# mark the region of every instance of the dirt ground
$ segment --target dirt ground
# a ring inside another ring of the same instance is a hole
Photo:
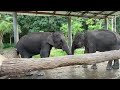
[[[82,67],[81,65],[77,65],[71,66],[61,67],[53,69],[45,70],[37,71],[33,71],[26,74],[26,76],[16,77],[2,77],[0,78],[9,79],[120,79],[120,72],[119,68],[118,70],[106,70],[106,68],[107,62],[103,62],[105,63],[101,63],[97,64],[98,68],[97,70],[93,70],[91,69],[91,65],[89,65],[87,69],[83,68]]]

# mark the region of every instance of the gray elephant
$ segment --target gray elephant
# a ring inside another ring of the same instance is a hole
[[[87,31],[84,33],[83,34],[79,33],[76,34],[72,44],[72,50],[71,48],[72,54],[74,54],[74,50],[78,48],[80,48],[84,46],[85,47],[85,51],[83,52],[88,53],[95,53],[96,51],[105,52],[103,51],[118,50],[120,47],[120,35],[117,33],[113,32],[109,30],[96,30],[92,31]],[[111,70],[112,68],[115,69],[119,69],[119,60],[114,60],[114,64],[112,66],[112,61],[108,61],[107,67],[106,68],[107,70]],[[91,68],[93,69],[97,69],[97,68],[96,64],[93,64]],[[83,65],[84,69],[86,67],[87,69],[87,65]]]
[[[69,50],[68,46],[65,40],[65,37],[62,33],[58,32],[39,32],[35,33],[31,33],[22,37],[18,42],[16,45],[17,53],[21,55],[21,58],[32,58],[33,54],[34,55],[40,54],[41,58],[49,57],[51,49],[53,48],[51,47],[54,47],[58,49],[62,49],[64,51],[69,55],[71,55],[71,50]]]

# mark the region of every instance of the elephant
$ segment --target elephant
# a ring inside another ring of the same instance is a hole
[[[61,49],[67,53],[67,55],[71,55],[71,51],[68,46],[66,40],[65,42],[65,37],[63,33],[59,32],[33,32],[35,33],[30,33],[26,35],[25,35],[22,37],[20,39],[17,43],[16,45],[16,49],[17,53],[21,55],[21,58],[32,58],[32,56],[39,54],[40,54],[41,58],[49,57],[51,49],[53,48],[51,47],[55,47],[57,49]]]
[[[120,46],[120,35],[118,33],[110,31],[111,30],[91,30],[93,31],[87,30],[86,32],[82,33],[79,32],[78,34],[77,32],[74,38],[72,44],[72,46],[71,51],[73,55],[75,50],[75,49],[79,48],[84,47],[85,49],[84,53],[95,53],[97,51],[101,52],[113,50],[119,50]],[[106,70],[117,69],[119,69],[119,60],[114,60],[114,64],[112,66],[113,59],[112,61],[108,61],[106,68]],[[93,69],[97,69],[97,68],[96,64],[93,64],[91,68]],[[83,65],[84,68],[87,68],[87,65]]]

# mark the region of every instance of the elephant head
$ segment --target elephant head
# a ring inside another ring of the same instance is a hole
[[[72,55],[71,54],[70,48],[69,50],[66,40],[65,42],[65,37],[62,33],[58,32],[54,32],[48,37],[47,41],[48,43],[57,49],[61,49],[67,53],[68,55]]]
[[[84,35],[80,33],[77,33],[75,36],[74,40],[73,38],[72,48],[71,49],[73,55],[75,50],[75,49],[80,48],[84,46]]]

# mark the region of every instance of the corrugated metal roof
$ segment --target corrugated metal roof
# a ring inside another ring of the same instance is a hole
[[[60,16],[71,16],[78,17],[93,18],[103,18],[108,17],[108,18],[112,16],[113,16],[117,15],[115,16],[120,15],[120,11],[16,11],[18,14],[23,15],[45,15]],[[11,14],[13,14],[11,13],[15,11],[4,11],[0,12],[0,13],[4,13]]]

